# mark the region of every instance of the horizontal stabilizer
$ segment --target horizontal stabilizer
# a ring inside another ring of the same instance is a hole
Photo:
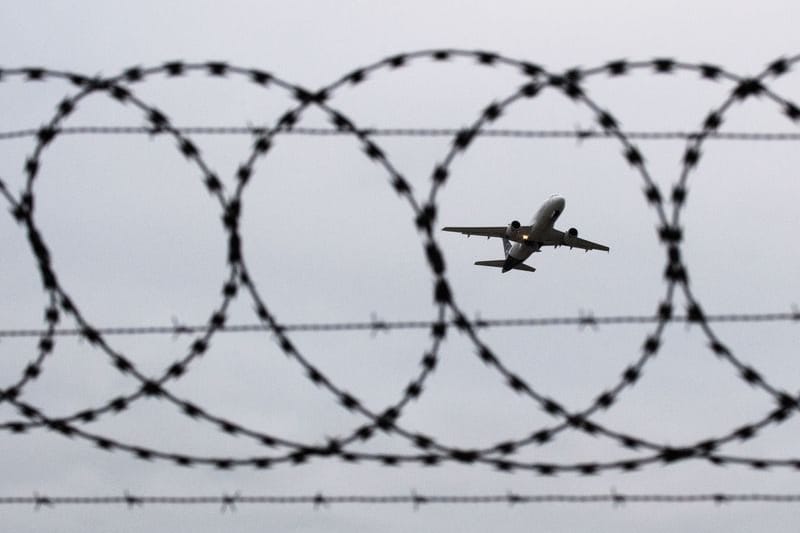
[[[478,261],[473,264],[481,266],[486,266],[499,268],[503,268],[506,260],[486,260],[484,261]],[[536,269],[527,265],[523,263],[519,263],[511,268],[514,269],[526,271],[531,272],[535,272]]]

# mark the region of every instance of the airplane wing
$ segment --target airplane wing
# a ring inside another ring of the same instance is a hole
[[[577,237],[572,237],[569,243],[565,243],[564,238],[564,232],[552,228],[546,239],[542,244],[544,246],[568,246],[572,248],[578,248],[586,250],[594,250],[609,251],[610,247]]]
[[[496,227],[446,227],[442,228],[443,231],[454,232],[463,234],[469,236],[474,235],[479,236],[503,238],[505,236],[507,228],[506,226],[498,226]],[[529,232],[530,228],[527,226],[521,226],[518,231],[521,234]]]

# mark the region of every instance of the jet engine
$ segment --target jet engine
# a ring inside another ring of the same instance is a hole
[[[574,246],[577,240],[578,235],[578,231],[575,227],[568,229],[568,231],[564,233],[563,240],[563,244],[569,246]]]
[[[515,236],[521,226],[520,222],[514,219],[507,227],[505,234],[507,238],[511,238]]]

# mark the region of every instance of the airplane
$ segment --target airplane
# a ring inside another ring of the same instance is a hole
[[[474,265],[501,268],[503,273],[513,269],[531,272],[535,272],[535,268],[523,263],[532,253],[539,252],[542,246],[566,246],[583,249],[587,251],[592,250],[610,251],[609,247],[586,240],[578,237],[578,230],[573,227],[564,233],[552,227],[564,210],[566,201],[561,195],[554,194],[545,201],[535,214],[528,226],[521,226],[520,221],[514,220],[507,226],[491,227],[443,227],[443,231],[460,233],[469,236],[473,235],[502,238],[505,259],[499,260],[476,261]]]

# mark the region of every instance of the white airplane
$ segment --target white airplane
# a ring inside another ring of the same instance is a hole
[[[543,246],[565,246],[587,250],[596,250],[609,251],[609,247],[579,238],[577,228],[571,228],[565,233],[552,227],[565,208],[565,199],[558,195],[552,195],[538,210],[528,226],[521,226],[519,221],[514,220],[508,226],[492,227],[444,227],[443,231],[456,232],[469,236],[473,235],[502,238],[505,255],[505,260],[476,261],[475,265],[501,268],[503,273],[513,269],[534,272],[536,268],[523,264],[525,260]]]

